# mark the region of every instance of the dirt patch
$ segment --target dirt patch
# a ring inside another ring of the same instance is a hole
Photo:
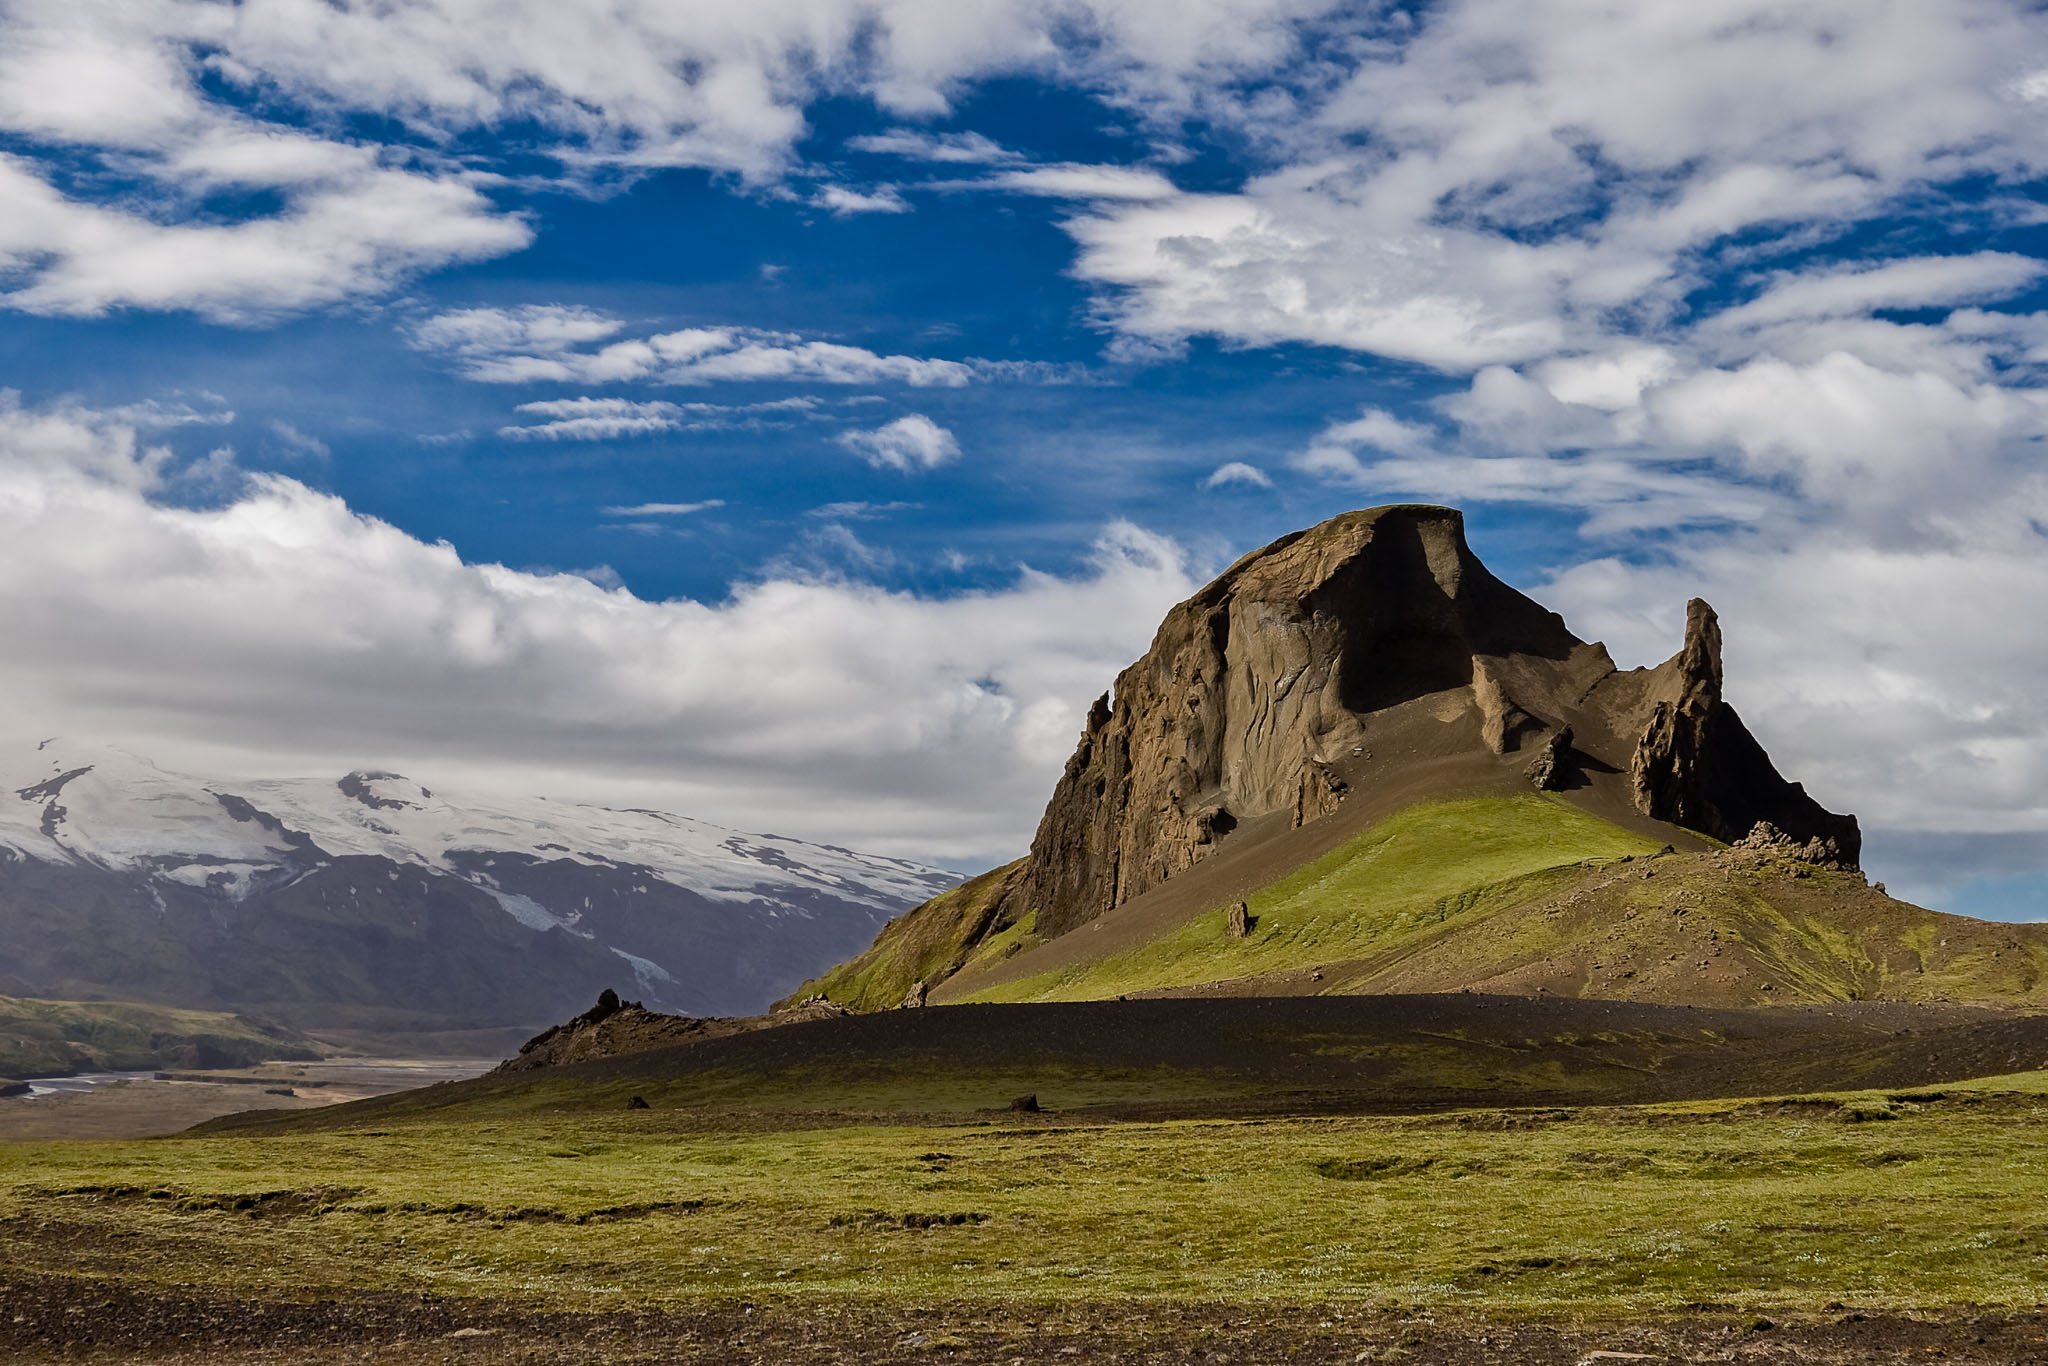
[[[856,1366],[932,1361],[968,1366],[1049,1366],[1116,1361],[1126,1366],[1187,1366],[1191,1362],[1261,1366],[1298,1362],[1400,1362],[1407,1366],[1580,1366],[1584,1363],[1758,1359],[1825,1366],[1934,1360],[1980,1366],[2038,1360],[2048,1353],[2048,1319],[2036,1312],[1913,1317],[1842,1307],[1812,1318],[1703,1310],[1635,1321],[1572,1319],[1509,1321],[1440,1313],[1221,1303],[994,1306],[959,1303],[903,1305],[860,1301],[803,1307],[769,1301],[691,1305],[638,1313],[547,1312],[494,1301],[412,1295],[310,1292],[294,1299],[248,1299],[69,1278],[0,1273],[0,1358],[20,1364],[127,1362],[143,1366],[215,1366],[530,1362],[553,1366],[641,1363],[681,1366],[780,1366],[808,1360]]]

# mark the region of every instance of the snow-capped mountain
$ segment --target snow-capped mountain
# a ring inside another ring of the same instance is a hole
[[[887,918],[958,880],[936,868],[773,836],[744,834],[682,816],[550,800],[469,796],[374,770],[321,779],[222,783],[173,773],[120,749],[52,740],[0,754],[0,993],[134,998],[190,1005],[260,1008],[302,1023],[421,1029],[550,1021],[610,985],[670,1009],[699,1013],[747,1013],[867,944]]]

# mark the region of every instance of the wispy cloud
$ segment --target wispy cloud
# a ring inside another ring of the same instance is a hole
[[[601,509],[604,515],[614,517],[683,516],[727,506],[723,499],[710,499],[696,502],[653,502],[627,506],[608,506]]]
[[[1271,479],[1263,470],[1247,462],[1233,461],[1219,466],[1201,481],[1201,487],[1212,489],[1233,485],[1245,485],[1259,487],[1271,487]]]
[[[516,440],[575,441],[611,440],[676,431],[728,430],[737,427],[757,427],[777,416],[803,416],[817,411],[822,401],[808,396],[744,405],[627,400],[619,397],[582,397],[521,403],[514,411],[547,419],[541,422],[501,426],[499,435]]]
[[[768,380],[845,384],[897,383],[913,387],[958,387],[982,375],[1014,373],[1014,367],[879,353],[864,348],[808,338],[800,334],[739,327],[688,328],[590,345],[623,331],[623,321],[586,308],[552,305],[514,309],[476,308],[437,314],[410,328],[409,340],[418,349],[448,357],[463,377],[485,383],[611,383],[632,381],[685,386]]]

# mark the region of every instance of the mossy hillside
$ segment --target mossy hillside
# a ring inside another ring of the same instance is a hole
[[[867,951],[802,986],[779,1004],[785,1005],[818,994],[856,1010],[886,1009],[899,1005],[916,981],[935,982],[957,971],[986,937],[1009,928],[993,924],[998,901],[1021,867],[1021,860],[975,877],[890,921]]]
[[[319,1056],[302,1037],[282,1029],[253,1023],[237,1015],[125,1002],[65,1002],[0,996],[0,1076],[21,1077],[61,1075],[90,1070],[141,1070],[164,1066],[243,1066],[270,1059],[311,1059]]]
[[[0,1258],[22,1273],[89,1274],[102,1283],[197,1282],[202,1289],[294,1295],[371,1288],[590,1309],[727,1301],[1035,1304],[1072,1301],[1223,1302],[1463,1308],[1498,1314],[1659,1313],[1702,1302],[1767,1312],[1819,1312],[1833,1303],[1914,1311],[1987,1304],[2036,1305],[2048,1297],[2048,1251],[2038,1196],[2048,1177],[2048,1084],[2029,1074],[1918,1092],[1857,1093],[1790,1104],[1725,1103],[1577,1111],[1473,1111],[1433,1117],[1071,1126],[1039,1117],[966,1124],[706,1133],[660,1111],[378,1127],[299,1135],[13,1147],[0,1174]]]
[[[1730,1006],[1869,1000],[1920,1002],[1964,1001],[2033,1006],[2048,1004],[2048,938],[2040,927],[1969,920],[1894,901],[1853,873],[1753,851],[1727,850],[1558,870],[1520,885],[1533,894],[1484,917],[1466,917],[1331,972],[1326,990],[1338,992],[1451,991],[1467,985],[1487,990]]]
[[[1530,794],[1430,802],[1403,809],[1327,855],[1245,898],[1254,921],[1245,939],[1229,938],[1224,907],[1215,908],[1135,950],[985,988],[966,998],[978,1001],[1070,1000],[1100,998],[1367,957],[1455,923],[1476,920],[1543,895],[1585,863],[1651,854],[1660,845],[1556,797]]]

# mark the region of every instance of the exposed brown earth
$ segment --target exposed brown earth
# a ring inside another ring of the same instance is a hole
[[[916,1308],[854,1301],[827,1306],[768,1301],[621,1313],[542,1312],[496,1301],[364,1293],[259,1299],[214,1295],[197,1289],[0,1272],[0,1353],[11,1363],[133,1362],[156,1366],[249,1366],[454,1363],[674,1363],[678,1366],[788,1366],[794,1362],[893,1363],[928,1361],[993,1366],[1118,1362],[1132,1366],[1400,1362],[1418,1366],[1594,1366],[1744,1360],[1835,1365],[1939,1361],[2003,1366],[2048,1360],[2048,1317],[2036,1312],[1987,1312],[1932,1318],[1840,1307],[1826,1315],[1783,1318],[1713,1309],[1639,1321],[1563,1318],[1547,1321],[1496,1321],[1468,1314],[1216,1303],[1000,1306],[948,1302]]]

